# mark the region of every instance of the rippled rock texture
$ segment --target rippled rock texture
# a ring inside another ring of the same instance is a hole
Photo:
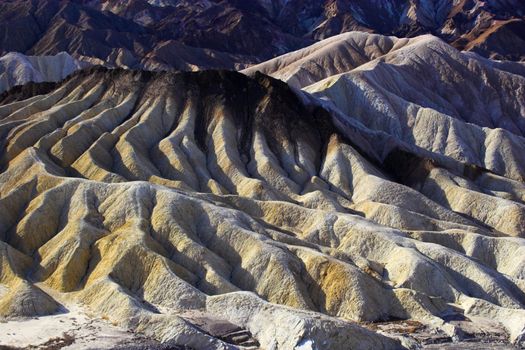
[[[208,323],[233,325],[247,331],[250,347],[289,349],[313,344],[320,349],[395,349],[407,345],[406,340],[388,337],[353,323],[411,319],[455,331],[447,320],[454,317],[490,319],[500,325],[512,343],[523,340],[525,287],[525,188],[522,178],[436,155],[362,125],[352,125],[350,118],[266,75],[254,72],[252,78],[236,72],[159,73],[97,69],[77,73],[58,84],[29,84],[2,95],[0,105],[0,286],[0,316],[9,317],[48,315],[62,307],[55,295],[84,304],[96,314],[157,339],[200,348],[236,348],[234,339],[206,328]]]

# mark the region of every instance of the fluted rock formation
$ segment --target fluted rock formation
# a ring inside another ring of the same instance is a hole
[[[401,174],[403,181],[445,207],[477,219],[507,234],[524,236],[523,192],[513,190],[524,186],[525,172],[522,150],[525,146],[524,132],[525,120],[525,67],[518,63],[490,61],[472,54],[461,53],[437,38],[431,36],[403,39],[353,32],[331,38],[310,47],[272,60],[244,71],[247,75],[257,71],[273,75],[330,103],[332,109],[338,110],[341,122],[402,143],[413,152],[440,164],[463,168],[460,172],[468,176],[468,182],[460,181],[440,170],[426,169],[427,179],[411,179],[409,174]],[[389,151],[374,149],[380,161],[387,161]]]
[[[283,83],[258,73],[252,79],[235,72],[157,73],[96,69],[78,73],[59,84],[29,84],[3,95],[0,108],[1,161],[0,188],[0,255],[1,315],[5,317],[51,314],[61,305],[52,295],[84,304],[96,314],[165,342],[170,340],[197,348],[233,347],[228,341],[199,327],[195,314],[219,322],[229,322],[250,332],[262,348],[290,349],[309,341],[318,349],[400,349],[400,342],[352,323],[411,318],[446,329],[445,314],[496,319],[507,331],[512,342],[523,338],[525,283],[525,240],[511,236],[523,236],[525,186],[521,182],[458,162],[436,161],[410,149],[404,141],[386,140],[364,127],[351,127],[321,106],[304,101]]]

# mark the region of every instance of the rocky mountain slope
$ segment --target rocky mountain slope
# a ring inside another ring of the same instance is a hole
[[[341,33],[356,30],[403,37],[411,37],[427,33],[436,35],[458,48],[477,52],[489,57],[522,60],[525,56],[523,52],[525,4],[519,0],[491,1],[463,0],[338,0],[315,1],[292,0],[283,2],[275,1],[260,1],[268,4],[267,8],[272,7],[271,13],[276,22],[293,29],[294,33],[317,39],[323,39]]]
[[[261,349],[360,349],[479,348],[481,342],[501,343],[502,348],[525,346],[525,82],[524,5],[522,1],[432,0],[252,0],[73,0],[8,0],[0,2],[0,127],[0,335],[0,345],[36,346],[41,336],[52,336],[43,346],[127,348]],[[76,71],[93,64],[140,70],[93,68]],[[239,73],[223,70],[191,72],[205,68],[244,69]]]
[[[76,58],[96,64],[128,68],[194,70],[202,67],[235,69],[238,62],[250,62],[254,59],[247,57],[237,57],[243,54],[221,52],[212,48],[190,46],[177,38],[177,33],[163,35],[158,28],[148,28],[133,21],[104,10],[100,10],[86,1],[52,0],[8,0],[0,3],[0,52],[5,53],[13,51],[33,55],[53,55],[63,50]]]
[[[406,335],[386,335],[360,323],[410,319],[452,337],[477,336],[499,330],[508,342],[523,343],[525,319],[525,233],[524,176],[511,144],[523,140],[517,129],[498,129],[505,142],[489,142],[491,130],[471,131],[458,110],[457,125],[476,142],[485,135],[486,144],[507,167],[490,169],[442,151],[429,150],[413,141],[434,129],[412,127],[396,136],[335,107],[257,72],[251,78],[236,72],[160,73],[97,69],[80,72],[58,84],[26,84],[0,96],[0,165],[1,315],[6,318],[53,314],[71,302],[83,304],[94,314],[162,341],[202,348],[267,348],[394,349],[413,346],[416,340]],[[327,89],[306,89],[327,96],[337,81],[350,81],[344,74],[333,80],[313,84]],[[433,111],[435,129],[446,116]],[[513,84],[518,88],[525,86],[516,73]],[[509,72],[493,68],[490,73],[503,76]],[[457,151],[464,139],[449,143]],[[381,63],[388,66],[411,70],[405,65]],[[520,113],[511,125],[519,125]],[[403,113],[396,125],[403,125]]]
[[[88,67],[89,63],[76,60],[66,53],[62,52],[54,56],[26,56],[22,54],[13,52],[0,57],[0,93],[5,91],[16,85],[22,85],[28,82],[57,82],[63,79],[70,74],[78,70]]]
[[[401,39],[357,32],[351,32],[327,39],[310,47],[249,68],[243,72],[250,75],[257,71],[269,74],[330,103],[350,120],[404,142],[418,149],[428,152],[430,157],[441,157],[490,170],[495,174],[523,182],[525,170],[521,153],[525,128],[525,64],[492,61],[470,53],[461,53],[437,38],[428,35],[410,39]]]
[[[153,70],[196,70],[206,68],[238,69],[309,45],[319,40],[344,32],[355,30],[407,37],[428,33],[434,34],[462,50],[473,51],[487,57],[519,61],[525,58],[525,4],[519,0],[494,1],[466,0],[424,0],[418,1],[400,0],[336,0],[242,1],[238,0],[158,1],[134,0],[8,0],[0,2],[0,54],[19,52],[28,55],[54,55],[64,50],[75,58],[96,64]]]

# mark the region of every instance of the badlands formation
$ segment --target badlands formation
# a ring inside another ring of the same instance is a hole
[[[242,72],[210,71],[187,73],[129,71],[94,68],[78,72],[59,83],[30,83],[0,95],[0,316],[10,320],[68,312],[69,305],[80,305],[93,315],[161,342],[198,349],[417,349],[426,340],[408,331],[396,332],[384,325],[410,324],[455,341],[490,336],[517,346],[525,344],[525,138],[525,67],[519,63],[491,61],[471,53],[462,53],[431,36],[404,39],[349,32]]]

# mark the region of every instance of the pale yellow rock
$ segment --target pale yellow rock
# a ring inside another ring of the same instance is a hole
[[[164,73],[97,70],[76,75],[52,92],[1,107],[0,131],[7,136],[0,149],[0,312],[4,318],[55,313],[61,306],[53,294],[85,305],[94,314],[162,341],[171,341],[199,349],[234,348],[219,337],[197,327],[190,315],[203,314],[211,319],[227,321],[251,332],[263,349],[292,349],[311,340],[318,349],[401,349],[401,342],[365,329],[354,322],[373,322],[397,319],[415,319],[442,328],[444,315],[454,310],[488,318],[495,316],[518,342],[521,330],[505,321],[506,315],[520,321],[525,291],[525,246],[522,215],[525,190],[522,181],[466,164],[425,159],[415,150],[408,161],[389,164],[371,156],[365,147],[377,146],[378,153],[392,151],[406,144],[390,140],[390,146],[359,128],[340,127],[329,113],[304,104],[299,96],[282,84],[259,74],[252,79],[234,72]]]

